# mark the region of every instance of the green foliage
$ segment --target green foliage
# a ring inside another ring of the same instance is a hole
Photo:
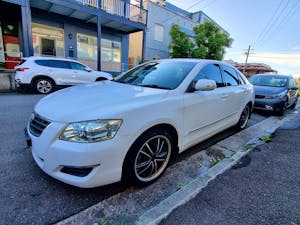
[[[221,31],[219,27],[212,22],[208,22],[199,25],[193,28],[195,33],[194,41],[195,45],[188,35],[181,31],[180,30],[178,24],[173,24],[170,33],[171,41],[169,45],[169,49],[171,50],[170,56],[173,58],[202,58],[209,59],[222,60],[223,56],[225,52],[225,48],[230,46],[233,40],[229,36],[229,35]]]
[[[177,190],[179,190],[183,188],[184,188],[185,185],[183,183],[179,183],[177,186]]]
[[[187,34],[181,31],[180,30],[178,25],[177,24],[173,24],[170,31],[171,41],[169,45],[169,49],[171,50],[170,56],[172,57],[170,58],[190,58],[192,55],[192,51],[194,47],[194,45]]]
[[[227,34],[222,32],[218,26],[217,26],[212,22],[207,22],[194,27],[195,36],[196,50],[198,49],[202,50],[199,58],[222,60],[223,56],[225,52],[225,47],[230,47],[233,40]]]
[[[267,135],[260,139],[266,143],[270,142],[273,136],[274,135],[271,134]]]

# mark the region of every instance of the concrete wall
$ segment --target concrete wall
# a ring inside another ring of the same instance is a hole
[[[15,86],[14,79],[15,73],[13,72],[1,72],[0,70],[0,92],[8,92],[13,91],[15,90]]]

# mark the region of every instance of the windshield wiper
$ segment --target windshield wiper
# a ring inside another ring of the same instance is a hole
[[[171,88],[167,87],[165,87],[153,84],[138,84],[138,86],[146,87],[155,88],[162,89],[171,90]]]

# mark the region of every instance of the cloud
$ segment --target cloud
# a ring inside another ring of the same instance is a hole
[[[297,68],[300,70],[300,53],[257,53],[253,55],[248,56],[250,57],[248,58],[252,60],[250,61],[261,61],[268,62],[276,64],[289,66]]]

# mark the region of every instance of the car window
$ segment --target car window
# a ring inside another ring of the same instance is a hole
[[[295,80],[291,78],[289,81],[289,88],[293,88],[293,87],[297,86]]]
[[[48,60],[48,66],[51,67],[57,68],[70,69],[70,63],[68,61],[58,60]]]
[[[48,66],[48,60],[35,60],[35,63],[41,66]]]
[[[70,62],[71,68],[71,69],[78,70],[86,70],[86,66],[83,65],[78,63],[72,62]]]
[[[204,66],[196,77],[195,76],[194,82],[196,82],[201,79],[207,79],[216,81],[217,87],[224,87],[224,83],[223,82],[221,73],[220,68],[218,64],[211,64]]]
[[[224,73],[223,76],[224,74],[224,81],[227,87],[228,86],[235,86],[241,84],[240,78],[239,77],[235,69],[231,67],[226,65],[222,65]]]
[[[249,78],[250,83],[254,85],[263,86],[280,87],[286,87],[288,80],[288,78],[275,76],[269,75],[257,75]]]
[[[174,89],[178,87],[180,83],[181,83],[196,64],[195,62],[175,61],[172,62],[168,61],[154,61],[156,62],[151,62],[143,64],[115,78],[114,81],[138,86],[166,89]]]

